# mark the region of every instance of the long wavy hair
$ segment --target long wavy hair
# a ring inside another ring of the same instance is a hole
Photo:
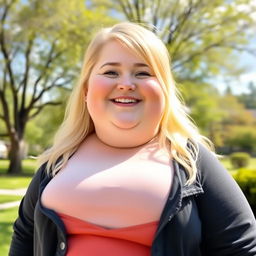
[[[161,146],[167,149],[171,156],[185,168],[188,176],[188,185],[195,180],[197,171],[196,162],[198,154],[198,143],[204,144],[206,147],[211,148],[209,140],[200,134],[197,128],[191,120],[187,113],[175,84],[171,71],[169,53],[163,42],[150,30],[138,24],[128,22],[124,22],[115,25],[109,28],[105,28],[98,32],[89,45],[85,54],[79,81],[71,93],[66,109],[64,120],[56,134],[54,140],[52,147],[39,156],[39,165],[47,162],[46,167],[47,173],[53,176],[66,164],[69,158],[77,149],[81,143],[88,135],[94,132],[94,126],[87,109],[85,98],[87,88],[87,84],[92,70],[99,57],[102,47],[110,40],[116,40],[133,51],[146,61],[147,64],[151,67],[161,86],[165,97],[165,110],[160,124],[159,137],[159,142]]]

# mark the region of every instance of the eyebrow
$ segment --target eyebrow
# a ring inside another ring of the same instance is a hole
[[[113,66],[121,66],[121,63],[117,62],[106,62],[108,63],[104,63],[100,68],[101,68],[108,65]],[[132,66],[139,67],[149,67],[147,64],[143,63],[136,63]]]

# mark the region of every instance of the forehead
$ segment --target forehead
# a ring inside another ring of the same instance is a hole
[[[104,62],[133,62],[146,63],[142,56],[139,55],[136,51],[121,43],[116,40],[110,40],[104,44],[99,53],[98,59],[96,63],[97,66],[97,64],[101,64]]]

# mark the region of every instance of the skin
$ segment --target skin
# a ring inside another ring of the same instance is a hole
[[[97,62],[93,69],[88,82],[87,99],[87,107],[95,127],[95,132],[86,138],[80,145],[78,149],[65,166],[47,186],[42,195],[42,201],[45,206],[53,209],[57,212],[62,213],[108,228],[120,228],[158,221],[160,217],[168,196],[172,183],[173,171],[169,154],[159,146],[157,135],[164,109],[165,101],[163,92],[157,79],[147,63],[133,52],[118,42],[112,40],[105,44],[101,51]],[[69,201],[68,208],[65,200],[59,200],[63,197]]]
[[[97,137],[104,143],[110,146],[122,148],[136,147],[147,143],[157,135],[164,109],[165,101],[164,94],[160,85],[152,70],[147,63],[130,49],[115,40],[111,40],[105,44],[101,50],[99,58],[91,72],[87,87],[87,107],[94,124]]]
[[[106,145],[97,138],[96,134],[92,134],[81,145],[62,170],[52,179],[43,192],[41,200],[44,206],[54,210],[59,213],[63,213],[106,228],[120,228],[158,221],[159,220],[171,188],[173,176],[173,171],[170,157],[164,149],[160,149],[156,139],[138,147],[124,148],[118,148]]]

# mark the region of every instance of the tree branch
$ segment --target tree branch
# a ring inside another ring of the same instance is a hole
[[[24,76],[22,82],[21,81],[20,85],[23,85],[22,95],[21,106],[21,111],[24,110],[26,102],[26,96],[28,80],[30,67],[30,56],[35,36],[33,34],[29,40],[25,54],[25,67]]]
[[[58,80],[63,78],[64,74],[64,72],[61,74],[53,80],[49,86],[43,88],[39,94],[35,97],[31,101],[29,105],[26,109],[28,110],[26,111],[30,111],[33,107],[34,108],[35,103],[39,101],[42,97],[44,94],[45,93],[50,90],[54,87],[58,87],[62,86],[68,82],[70,80],[65,80],[65,81],[59,84],[57,84],[57,82]]]
[[[187,58],[185,60],[181,61],[177,64],[172,67],[173,71],[174,70],[183,65],[186,63],[190,62],[191,61],[196,57],[208,51],[213,48],[220,47],[221,45],[221,43],[219,42],[215,42],[217,43],[213,43],[207,46],[200,51],[198,51],[192,54]]]
[[[139,0],[134,0],[135,12],[137,17],[136,21],[138,22],[141,22],[141,18],[140,9]]]
[[[190,0],[190,2],[188,8],[184,10],[184,11],[182,14],[178,16],[177,20],[177,24],[171,32],[170,30],[170,36],[172,37],[168,38],[167,44],[171,43],[173,41],[175,41],[177,37],[180,33],[180,32],[185,25],[189,19],[193,14],[193,10],[197,11],[196,10],[198,6],[200,1],[195,2],[195,4]]]
[[[135,20],[132,7],[129,1],[129,0],[124,1],[122,0],[118,0],[118,4],[119,4],[123,12],[128,20]]]
[[[62,104],[62,102],[56,102],[50,101],[48,102],[47,102],[38,106],[34,106],[33,109],[36,109],[36,112],[30,115],[28,118],[30,120],[37,116],[43,109],[45,107],[48,105],[50,105],[54,106]]]
[[[188,41],[191,41],[191,39],[197,40],[202,35],[207,33],[207,35],[210,31],[214,31],[214,28],[219,27],[217,26],[221,27],[233,19],[230,17],[225,17],[221,22],[210,24],[197,31],[193,31],[185,36],[180,38],[179,42],[172,51],[171,53],[170,53],[173,59],[177,59],[176,58],[177,53],[182,52],[183,52],[182,47],[182,46],[187,44]],[[184,33],[180,33],[181,35]],[[175,42],[172,43],[175,44]]]
[[[161,0],[155,0],[157,1],[153,1],[153,6],[155,6],[151,9],[154,9],[153,13],[152,22],[155,27],[157,26],[158,20],[159,19],[158,16],[159,9],[161,5]],[[144,4],[144,10],[145,8],[145,2]]]
[[[0,41],[0,45],[1,49],[3,55],[6,68],[7,71],[9,76],[10,82],[10,86],[12,94],[13,102],[13,110],[14,122],[17,123],[17,119],[18,101],[17,90],[15,87],[15,81],[13,72],[11,64],[11,60],[7,47],[5,40],[5,34],[4,27],[7,16],[11,6],[16,1],[12,0],[8,6],[8,3],[5,7],[2,18],[1,19]],[[4,101],[3,104],[5,104]],[[2,97],[4,96],[3,94]],[[9,110],[8,113],[9,115]]]
[[[48,58],[42,71],[36,80],[33,87],[34,87],[33,90],[31,101],[31,102],[33,101],[36,94],[37,88],[38,85],[41,80],[46,74],[49,67],[52,62],[59,57],[62,53],[62,51],[61,51],[57,53],[53,56],[55,48],[55,42],[53,42],[51,46],[51,48],[48,55]]]
[[[6,89],[7,85],[7,81],[6,78],[7,74],[6,67],[4,67],[3,74],[2,85],[0,89],[4,94]]]
[[[172,37],[171,33],[172,33],[171,27],[172,28],[174,26],[175,20],[175,15],[176,17],[175,13],[176,13],[179,2],[179,0],[176,0],[174,4],[169,8],[169,6],[166,7],[164,13],[163,12],[163,17],[160,27],[162,27],[162,31],[164,26],[164,21],[169,20],[170,20],[169,25],[166,27],[170,28],[168,29],[168,33],[167,38]],[[169,9],[171,9],[171,15]]]
[[[256,48],[253,49],[251,48],[240,47],[234,44],[227,44],[223,45],[224,48],[228,48],[233,49],[239,51],[246,52],[254,56],[256,56]]]
[[[1,119],[5,122],[8,132],[11,133],[12,127],[10,117],[9,111],[9,107],[5,98],[4,91],[0,91],[0,101],[2,105],[3,109],[3,115],[1,115]]]

